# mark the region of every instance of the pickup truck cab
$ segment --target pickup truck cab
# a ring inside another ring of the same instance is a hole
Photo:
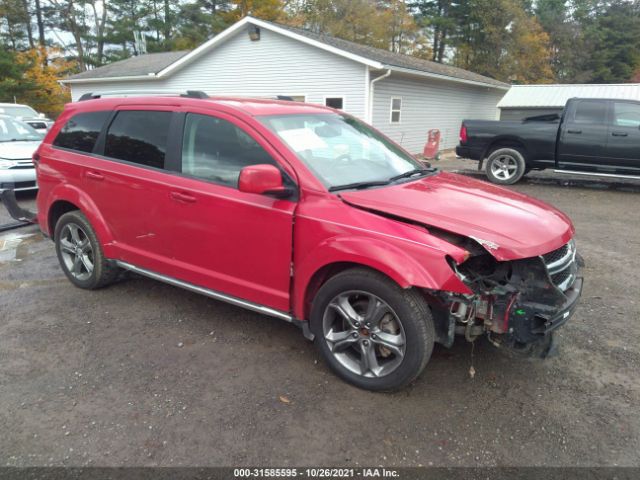
[[[550,168],[557,171],[578,173],[590,175],[640,177],[640,101],[613,99],[573,98],[568,101],[561,115],[545,115],[526,119],[522,121],[493,121],[465,120],[461,126],[460,143],[456,149],[457,156],[478,160],[480,170],[486,158],[486,172],[488,179],[497,184],[513,184],[532,169],[539,170]]]
[[[296,324],[316,344],[329,366],[344,379],[360,387],[375,390],[398,389],[415,379],[427,364],[435,342],[449,347],[458,333],[470,341],[487,334],[495,345],[525,353],[545,353],[551,346],[552,334],[573,314],[583,285],[572,223],[563,213],[540,201],[485,183],[426,167],[393,142],[358,119],[328,108],[287,101],[208,97],[200,92],[191,92],[181,97],[89,98],[66,106],[35,155],[39,186],[37,220],[42,231],[53,239],[61,268],[74,286],[94,290],[114,282],[127,270]]]

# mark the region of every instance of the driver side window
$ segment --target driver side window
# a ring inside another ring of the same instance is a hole
[[[232,187],[237,188],[240,171],[246,166],[260,164],[276,164],[269,154],[250,136],[240,128],[228,121],[213,116],[189,113],[186,117],[182,149],[182,173],[201,179]]]
[[[613,123],[615,126],[640,128],[640,104],[627,102],[614,102],[614,106]]]

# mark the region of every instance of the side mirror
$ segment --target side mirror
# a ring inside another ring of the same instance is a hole
[[[238,186],[239,190],[246,193],[252,193],[268,195],[278,198],[285,198],[291,196],[294,192],[289,188],[285,187],[283,184],[281,171],[273,165],[267,164],[260,164],[244,167],[240,172]]]
[[[43,113],[38,113],[38,117],[42,119],[46,118],[46,115]]]

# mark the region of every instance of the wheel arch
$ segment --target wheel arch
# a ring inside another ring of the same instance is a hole
[[[55,230],[55,226],[60,217],[69,211],[78,210],[85,215],[93,228],[100,243],[105,247],[112,242],[113,238],[111,232],[102,215],[95,204],[86,193],[76,188],[69,185],[61,185],[60,187],[52,191],[49,197],[47,213],[45,218],[43,218],[44,225],[41,224],[41,228],[53,238]]]
[[[487,147],[482,158],[486,159],[490,156],[492,152],[501,148],[512,148],[518,150],[526,161],[527,159],[527,150],[526,146],[522,140],[517,137],[507,136],[500,136],[492,141]]]
[[[396,246],[383,241],[366,238],[350,237],[343,239],[334,239],[314,249],[312,260],[297,265],[294,276],[293,299],[293,309],[295,317],[305,320],[309,318],[310,307],[317,291],[331,277],[347,269],[354,268],[366,268],[384,275],[403,288],[416,287],[437,290],[442,289],[467,293],[467,289],[457,278],[446,262],[443,255],[439,262],[427,257],[420,263]]]

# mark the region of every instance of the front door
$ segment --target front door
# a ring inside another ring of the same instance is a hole
[[[171,250],[174,261],[174,276],[190,283],[283,311],[289,311],[290,268],[292,257],[292,235],[295,201],[256,194],[240,192],[237,187],[240,170],[245,166],[257,164],[278,164],[276,151],[248,126],[233,117],[222,114],[211,115],[203,113],[186,113],[183,131],[181,173],[175,177],[170,193],[171,205],[167,215],[172,224]]]

